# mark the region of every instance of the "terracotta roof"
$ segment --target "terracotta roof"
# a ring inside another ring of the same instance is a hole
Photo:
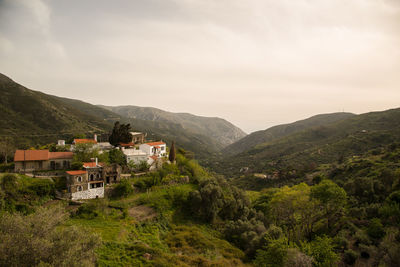
[[[85,162],[84,164],[83,162],[83,167],[86,168],[92,168],[96,167],[96,162]],[[98,162],[99,167],[100,166],[102,166],[105,164],[101,162]]]
[[[74,139],[74,143],[77,144],[89,144],[87,143],[97,144],[97,141],[93,139]]]
[[[16,150],[14,157],[14,161],[37,161],[48,160],[49,152],[48,150]]]
[[[73,157],[73,153],[71,152],[49,152],[49,150],[16,150],[14,157],[14,161],[42,161],[54,159],[72,159]]]
[[[155,142],[145,143],[146,145],[153,146],[165,145],[167,143],[160,141],[159,142]]]
[[[82,170],[77,170],[73,171],[67,171],[66,173],[70,175],[79,175],[86,174],[86,171]]]
[[[128,147],[136,145],[135,144],[131,142],[129,143],[119,143],[119,145],[123,147]]]
[[[72,159],[73,157],[73,152],[49,152],[49,159]]]

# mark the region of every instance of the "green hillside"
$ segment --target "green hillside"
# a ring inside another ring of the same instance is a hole
[[[195,156],[200,159],[218,155],[219,150],[223,148],[224,144],[220,138],[215,138],[204,132],[199,132],[184,127],[182,123],[165,120],[158,121],[148,118],[129,118],[115,113],[107,109],[78,100],[59,97],[45,94],[41,92],[28,89],[5,76],[0,73],[0,110],[3,116],[0,122],[0,138],[11,137],[16,147],[26,147],[34,145],[41,145],[54,142],[58,139],[68,139],[77,134],[85,134],[90,138],[94,133],[103,134],[102,139],[106,140],[114,122],[118,120],[122,122],[131,124],[132,130],[146,132],[149,140],[163,140],[170,144],[174,140],[178,147],[194,152]],[[222,119],[210,119],[210,126],[215,120],[219,127],[235,127]]]
[[[400,109],[393,109],[388,111],[378,112],[373,112],[350,117],[346,119],[322,126],[314,127],[301,131],[273,141],[259,144],[247,151],[234,156],[225,158],[215,164],[215,170],[230,175],[234,175],[239,173],[240,168],[245,167],[249,167],[249,172],[267,172],[280,171],[284,169],[307,169],[319,164],[339,161],[346,156],[360,154],[372,149],[400,140]]]
[[[303,130],[313,127],[325,125],[354,116],[354,114],[341,112],[341,113],[322,114],[314,116],[304,120],[297,121],[293,123],[286,124],[274,126],[265,130],[259,131],[254,132],[248,135],[234,143],[225,148],[222,152],[225,154],[232,155],[241,153],[249,150],[253,148],[257,145],[263,143],[271,142],[284,137]]]
[[[70,137],[75,133],[84,133],[88,134],[105,132],[111,128],[112,124],[106,121],[102,118],[85,112],[74,107],[64,102],[59,98],[36,91],[28,89],[5,76],[0,73],[0,111],[2,115],[0,122],[0,135],[3,137],[8,136],[14,139],[17,144],[42,144],[48,142],[53,142],[60,138]]]
[[[242,138],[246,135],[243,131],[226,120],[219,118],[197,116],[187,113],[173,113],[150,107],[126,106],[118,106],[116,107],[103,107],[127,118],[133,118],[148,121],[152,121],[176,125],[180,125],[182,129],[192,133],[209,137],[210,139],[214,139],[219,148],[226,146]]]

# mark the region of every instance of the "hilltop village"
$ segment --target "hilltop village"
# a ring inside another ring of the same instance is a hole
[[[16,150],[14,156],[14,171],[28,176],[40,178],[65,177],[67,190],[59,194],[59,198],[74,200],[100,198],[104,198],[108,186],[118,183],[125,178],[131,177],[131,175],[139,175],[159,169],[166,162],[168,162],[168,156],[166,143],[162,141],[155,141],[151,142],[146,140],[146,133],[136,132],[129,132],[129,142],[120,142],[113,144],[109,142],[99,142],[96,134],[91,138],[74,138],[71,144],[66,144],[66,140],[58,140],[57,145],[52,144],[46,149]],[[107,154],[107,162],[100,161]],[[114,160],[108,160],[111,156]]]

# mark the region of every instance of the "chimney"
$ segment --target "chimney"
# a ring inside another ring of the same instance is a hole
[[[97,143],[97,134],[94,134],[94,139]]]
[[[98,166],[98,158],[97,157],[95,158],[96,166]]]

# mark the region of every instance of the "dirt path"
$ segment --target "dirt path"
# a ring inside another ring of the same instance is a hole
[[[129,209],[127,213],[138,221],[141,222],[146,220],[150,220],[156,217],[157,215],[156,211],[152,208],[147,206],[141,205],[142,206],[137,206]]]

